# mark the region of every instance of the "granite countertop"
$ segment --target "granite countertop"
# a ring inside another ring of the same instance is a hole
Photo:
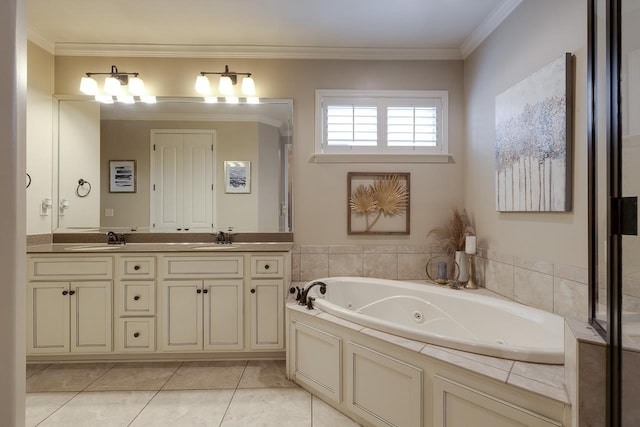
[[[291,242],[260,242],[254,243],[244,242],[227,244],[183,242],[171,243],[155,243],[129,243],[122,245],[109,245],[105,243],[58,243],[35,245],[31,245],[27,246],[27,253],[32,254],[58,254],[63,253],[67,254],[80,253],[104,254],[117,253],[156,252],[186,252],[196,254],[196,253],[231,252],[285,252],[290,250],[293,245]]]

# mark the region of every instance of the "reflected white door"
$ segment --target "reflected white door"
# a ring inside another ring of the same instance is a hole
[[[215,143],[215,130],[151,130],[151,223],[153,228],[164,230],[185,230],[211,228],[214,223],[214,202],[213,195]]]

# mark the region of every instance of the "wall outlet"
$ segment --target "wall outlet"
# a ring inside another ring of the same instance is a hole
[[[114,209],[110,208],[106,208],[104,211],[104,216],[107,217],[113,217],[114,215]]]

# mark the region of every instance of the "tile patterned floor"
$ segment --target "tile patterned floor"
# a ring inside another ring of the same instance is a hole
[[[154,426],[188,427],[195,426],[231,426],[354,427],[358,424],[286,379],[284,361],[233,361],[229,362],[170,362],[136,363],[58,364],[27,365],[26,426],[104,426],[108,427],[129,426],[133,427]]]

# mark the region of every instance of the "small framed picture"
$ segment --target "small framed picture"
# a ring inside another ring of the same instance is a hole
[[[136,160],[109,160],[109,193],[136,193]]]
[[[225,189],[225,193],[251,193],[251,161],[225,161],[224,164]]]

